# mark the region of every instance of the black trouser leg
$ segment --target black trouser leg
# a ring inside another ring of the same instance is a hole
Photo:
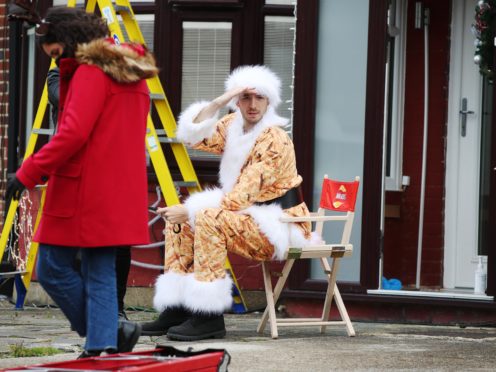
[[[124,246],[116,248],[116,276],[117,288],[118,310],[120,314],[124,309],[124,298],[126,293],[128,276],[130,270],[131,258],[131,251],[129,246]]]

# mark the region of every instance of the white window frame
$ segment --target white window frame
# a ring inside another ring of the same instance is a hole
[[[390,72],[388,62],[386,72],[386,83],[385,120],[384,124],[386,133],[387,127],[387,109],[388,95],[392,94],[391,109],[391,133],[388,133],[391,142],[390,157],[390,175],[385,177],[385,186],[387,191],[398,191],[402,190],[403,168],[403,135],[404,113],[405,87],[406,55],[407,33],[407,0],[392,0],[391,4],[391,8],[394,13],[394,17],[390,17],[388,24],[388,31],[391,37],[394,35],[394,59],[392,91],[388,92]],[[387,143],[384,143],[384,152],[386,153],[386,147]],[[385,153],[384,160],[387,161]]]

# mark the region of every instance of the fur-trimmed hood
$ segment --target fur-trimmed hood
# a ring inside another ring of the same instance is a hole
[[[158,70],[154,56],[143,46],[133,43],[116,45],[112,39],[108,38],[106,39],[97,39],[85,44],[78,45],[76,57],[78,63],[98,66],[108,75],[120,83],[131,83],[157,75]]]

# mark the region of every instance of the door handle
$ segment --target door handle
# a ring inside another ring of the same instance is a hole
[[[469,114],[475,114],[475,112],[471,110],[467,110],[467,102],[468,102],[467,98],[462,98],[461,110],[458,112],[462,115],[461,120],[461,136],[464,137],[466,136],[466,132],[467,116]]]

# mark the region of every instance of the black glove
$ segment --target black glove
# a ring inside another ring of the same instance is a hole
[[[21,197],[20,196],[25,188],[25,185],[20,182],[16,176],[12,175],[11,177],[10,175],[7,184],[6,192],[5,196],[5,200],[7,203],[12,199],[17,200]]]

